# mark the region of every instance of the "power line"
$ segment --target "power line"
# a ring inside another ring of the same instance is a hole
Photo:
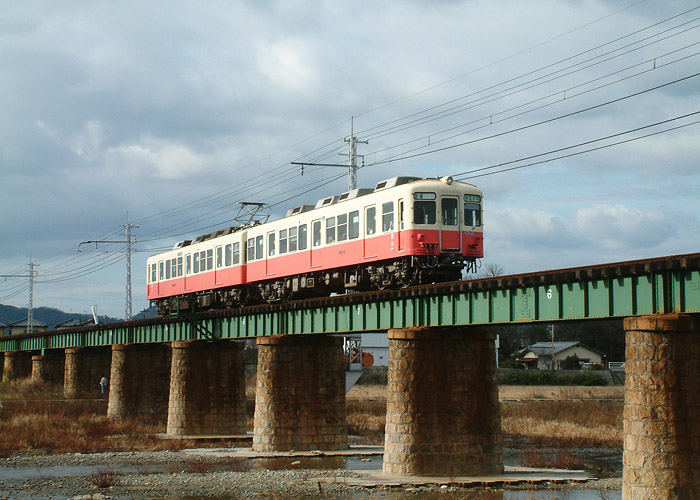
[[[696,73],[676,80],[659,85],[615,99],[581,109],[555,117],[487,136],[460,143],[423,152],[376,162],[366,165],[369,167],[417,157],[444,151],[503,136],[553,122],[623,101],[634,97],[697,77],[700,73]]]
[[[573,149],[648,129],[700,114],[700,110],[690,113],[628,130],[587,141],[537,154],[484,167],[474,169],[451,175],[456,179],[470,179],[514,170],[528,167],[564,158],[578,155],[630,142],[679,129],[699,123],[700,121],[696,121],[659,131],[606,145],[550,159],[486,173],[480,173],[477,175],[470,175],[476,173],[494,169],[516,163]]]

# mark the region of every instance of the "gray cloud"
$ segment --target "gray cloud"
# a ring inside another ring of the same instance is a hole
[[[99,261],[99,254],[75,255],[78,242],[121,233],[127,210],[140,227],[135,231],[145,252],[134,255],[135,310],[145,306],[142,272],[147,252],[215,226],[230,224],[239,201],[252,199],[278,203],[342,172],[332,169],[307,169],[304,178],[288,162],[299,158],[338,162],[354,114],[356,131],[371,142],[360,149],[368,164],[393,155],[403,156],[501,133],[633,93],[696,72],[697,56],[577,97],[548,98],[552,105],[535,111],[541,98],[696,41],[695,31],[550,82],[545,70],[530,75],[547,83],[513,94],[482,98],[505,87],[480,91],[696,6],[690,1],[645,2],[605,19],[629,4],[614,1],[528,2],[459,1],[434,3],[395,0],[388,2],[175,2],[9,3],[0,20],[0,172],[2,224],[0,271],[25,267],[31,252],[46,280],[36,288],[37,302],[80,311],[100,302],[102,312],[118,315],[123,308],[123,263],[72,281],[47,283],[51,276]],[[696,251],[698,174],[697,126],[611,149],[474,180],[485,192],[488,261],[501,261],[510,272],[576,265],[650,253]],[[507,162],[696,110],[698,82],[691,80],[633,99],[537,127],[437,153],[364,168],[359,181],[368,186],[393,175],[440,176]],[[375,127],[407,117],[386,127],[408,123],[434,107],[432,113],[471,101],[462,111],[384,135]],[[343,179],[274,207],[274,213],[345,190]],[[483,127],[441,143],[440,138],[479,126]],[[8,302],[22,306],[26,299],[19,295]],[[0,283],[0,299],[10,294]],[[500,121],[530,108],[530,113]]]

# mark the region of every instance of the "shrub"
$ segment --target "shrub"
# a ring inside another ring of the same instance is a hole
[[[608,382],[601,374],[582,371],[578,373],[559,373],[555,371],[543,370],[501,370],[499,373],[499,385],[555,385],[604,386],[608,385]]]

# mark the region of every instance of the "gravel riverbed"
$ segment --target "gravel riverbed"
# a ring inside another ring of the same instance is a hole
[[[273,464],[275,471],[257,463],[251,466],[251,461],[234,461],[218,458],[195,459],[183,452],[162,451],[158,452],[121,452],[86,454],[77,453],[56,455],[17,455],[0,461],[0,500],[29,498],[62,500],[142,499],[198,499],[269,498],[282,499],[305,498],[309,499],[414,498],[479,498],[477,491],[469,489],[430,487],[407,487],[389,489],[354,487],[331,481],[321,484],[315,478],[360,477],[360,473],[348,470],[295,468],[304,464],[288,459]],[[619,477],[563,487],[607,491],[620,490],[621,484]],[[492,490],[486,498],[501,498]],[[540,498],[559,498],[548,494]]]

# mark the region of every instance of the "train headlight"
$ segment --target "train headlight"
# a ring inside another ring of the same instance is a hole
[[[453,181],[453,178],[450,176],[445,176],[447,177],[442,177],[440,180],[444,183],[448,185],[451,185]]]

